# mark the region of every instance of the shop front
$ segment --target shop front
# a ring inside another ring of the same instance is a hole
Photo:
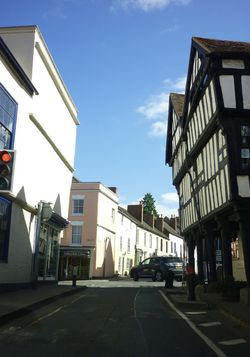
[[[60,260],[58,276],[59,276],[59,280],[72,280],[73,267],[77,267],[77,280],[85,280],[90,278],[90,268],[91,258],[93,247],[84,247],[60,246]]]
[[[34,270],[36,279],[38,281],[58,281],[59,250],[60,234],[61,230],[65,228],[68,222],[65,219],[53,212],[48,220],[41,220],[38,231],[38,237],[36,245],[35,259],[34,262],[35,266]]]

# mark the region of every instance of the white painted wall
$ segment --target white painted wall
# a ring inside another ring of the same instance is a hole
[[[32,81],[39,93],[32,98],[19,83],[5,63],[0,60],[0,82],[12,96],[18,104],[17,120],[14,147],[16,153],[15,172],[13,186],[13,195],[29,205],[36,208],[40,200],[51,202],[55,212],[67,219],[68,214],[69,196],[73,170],[77,121],[76,116],[77,112],[71,99],[65,89],[58,90],[59,87],[65,88],[60,76],[56,75],[57,71],[52,60],[47,67],[41,58],[41,54],[34,48],[35,42],[39,42],[46,57],[50,58],[49,53],[38,30],[34,28],[0,29],[0,33]],[[31,259],[34,245],[35,231],[35,219],[33,215],[16,204],[13,204],[8,263],[0,263],[0,283],[26,282],[30,280],[31,272]],[[34,116],[37,122],[32,121],[30,114]]]

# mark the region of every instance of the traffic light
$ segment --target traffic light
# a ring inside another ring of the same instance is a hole
[[[7,150],[0,150],[0,191],[11,191],[12,185],[14,167],[14,163],[15,151],[13,150],[9,150],[5,149]]]

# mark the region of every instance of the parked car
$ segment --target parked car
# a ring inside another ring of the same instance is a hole
[[[130,271],[130,276],[134,281],[138,281],[141,278],[152,278],[153,281],[163,281],[166,274],[170,269],[174,273],[174,277],[177,281],[181,281],[182,279],[184,263],[180,258],[176,257],[159,256],[155,256],[146,259],[141,262],[137,265],[132,267]]]

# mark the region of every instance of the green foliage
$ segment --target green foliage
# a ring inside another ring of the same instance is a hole
[[[156,215],[158,215],[155,204],[155,201],[151,193],[146,193],[143,198],[143,201],[142,199],[144,213],[148,213]]]

